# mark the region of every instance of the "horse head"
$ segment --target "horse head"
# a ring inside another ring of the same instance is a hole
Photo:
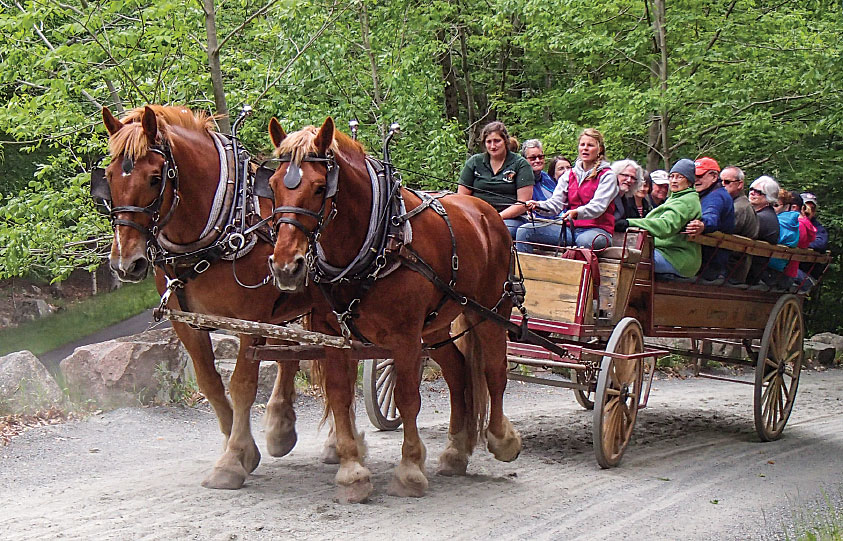
[[[161,210],[172,208],[176,189],[172,172],[175,164],[170,164],[169,146],[165,152],[161,146],[162,138],[154,109],[146,105],[141,114],[135,114],[132,118],[139,117],[139,122],[122,122],[114,117],[107,107],[102,110],[103,122],[109,134],[109,145],[112,159],[101,182],[106,182],[107,186],[91,186],[96,195],[110,195],[110,215],[115,234],[110,255],[110,265],[121,280],[134,282],[142,280],[150,267],[146,247],[160,225]]]
[[[276,286],[282,290],[294,291],[303,287],[308,270],[307,258],[313,256],[313,251],[324,226],[330,221],[338,182],[339,166],[335,158],[336,147],[334,122],[329,116],[319,130],[311,125],[288,136],[274,117],[269,123],[269,135],[281,163],[269,181],[274,194],[275,208],[273,215],[278,237],[273,252],[269,259],[269,264]]]

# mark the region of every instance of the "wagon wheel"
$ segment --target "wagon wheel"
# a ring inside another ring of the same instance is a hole
[[[367,414],[372,424],[380,430],[389,431],[396,430],[402,422],[394,400],[395,376],[393,359],[370,359],[364,361],[363,380],[363,392]]]
[[[792,409],[796,394],[803,360],[803,345],[804,327],[799,299],[793,295],[783,295],[774,306],[765,328],[758,354],[755,375],[754,400],[754,417],[756,430],[762,441],[772,441],[779,438],[787,422]]]
[[[643,380],[643,362],[639,359],[627,360],[604,356],[601,365],[595,397],[595,407],[593,415],[593,444],[597,461],[602,468],[614,467],[619,463],[631,437],[638,411]],[[606,348],[607,353],[633,354],[643,352],[643,331],[638,321],[630,317],[626,317],[617,324],[611,335]]]

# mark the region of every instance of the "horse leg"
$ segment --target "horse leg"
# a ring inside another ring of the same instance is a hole
[[[245,359],[246,351],[255,339],[248,335],[240,335],[240,348],[229,388],[234,410],[232,430],[224,453],[217,462],[212,471],[202,484],[205,488],[228,489],[238,489],[242,486],[248,474],[256,468],[260,461],[260,453],[251,433],[250,416],[252,406],[256,397],[259,361]]]
[[[401,461],[395,471],[387,491],[389,495],[405,497],[422,497],[428,486],[428,481],[425,475],[426,450],[419,436],[417,425],[417,418],[422,400],[419,393],[421,358],[421,340],[417,339],[408,347],[392,349],[395,356],[394,369],[396,373],[396,385],[394,391],[395,400],[403,421],[404,438]]]
[[[278,361],[277,366],[277,374],[272,393],[266,407],[264,422],[266,429],[267,450],[271,456],[278,457],[284,456],[292,450],[298,440],[295,428],[296,416],[293,405],[296,397],[295,386],[295,377],[298,371],[299,365],[298,361]]]
[[[431,351],[431,356],[442,369],[443,376],[449,388],[451,408],[447,447],[440,456],[437,474],[446,476],[465,475],[469,458],[476,443],[478,431],[477,423],[472,421],[474,417],[472,395],[475,390],[468,384],[465,369],[466,365],[462,354],[453,344],[449,344]],[[445,332],[438,336],[425,336],[425,340],[429,342],[439,342],[448,339],[448,333]]]
[[[333,415],[329,414],[326,420],[329,426],[329,431],[328,436],[324,444],[320,459],[324,464],[340,464],[340,459],[337,450],[337,441],[335,423]]]
[[[193,363],[199,389],[209,402],[217,417],[220,429],[224,436],[224,449],[232,430],[233,414],[231,405],[226,395],[223,383],[214,363],[214,355],[211,340],[208,332],[194,329],[183,323],[173,322],[171,325],[190,356]]]
[[[333,415],[337,454],[340,466],[336,475],[337,491],[336,499],[341,503],[358,503],[367,501],[373,489],[370,472],[363,464],[365,449],[361,435],[357,432],[353,418],[354,412],[353,405],[357,374],[357,361],[349,358],[343,351],[326,347],[326,358],[319,371],[321,375],[319,379],[326,398],[326,415]]]
[[[515,460],[520,453],[522,446],[521,436],[503,412],[503,397],[507,382],[506,333],[503,328],[490,321],[483,321],[476,326],[469,335],[473,335],[472,340],[475,344],[474,350],[483,363],[484,367],[490,402],[487,436],[487,448],[492,452],[496,459],[507,462]],[[473,318],[480,320],[478,316],[473,315],[467,318],[470,322]]]

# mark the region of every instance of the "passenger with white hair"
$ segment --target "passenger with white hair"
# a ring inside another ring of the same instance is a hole
[[[780,230],[779,222],[775,210],[771,205],[777,203],[780,187],[772,177],[764,175],[753,181],[750,187],[748,197],[750,204],[755,212],[758,219],[758,232],[757,239],[762,240],[774,245],[778,243]],[[746,280],[748,284],[764,287],[759,281],[769,261],[769,257],[753,256],[751,265]]]
[[[644,184],[644,171],[634,160],[626,159],[611,163],[611,167],[618,180],[619,193],[614,200],[615,206],[615,231],[625,231],[627,227],[626,221],[630,218],[643,218],[653,208],[645,198],[637,197]]]

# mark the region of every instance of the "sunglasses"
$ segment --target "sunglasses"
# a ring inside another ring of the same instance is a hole
[[[721,177],[722,184],[725,186],[727,186],[733,183],[738,183],[742,181],[737,180],[732,180],[722,179]]]
[[[754,188],[750,188],[749,191],[750,194],[754,193],[757,195],[763,196],[765,195],[763,191]]]
[[[538,161],[546,159],[544,158],[546,157],[542,154],[538,155],[525,158],[530,161]]]

